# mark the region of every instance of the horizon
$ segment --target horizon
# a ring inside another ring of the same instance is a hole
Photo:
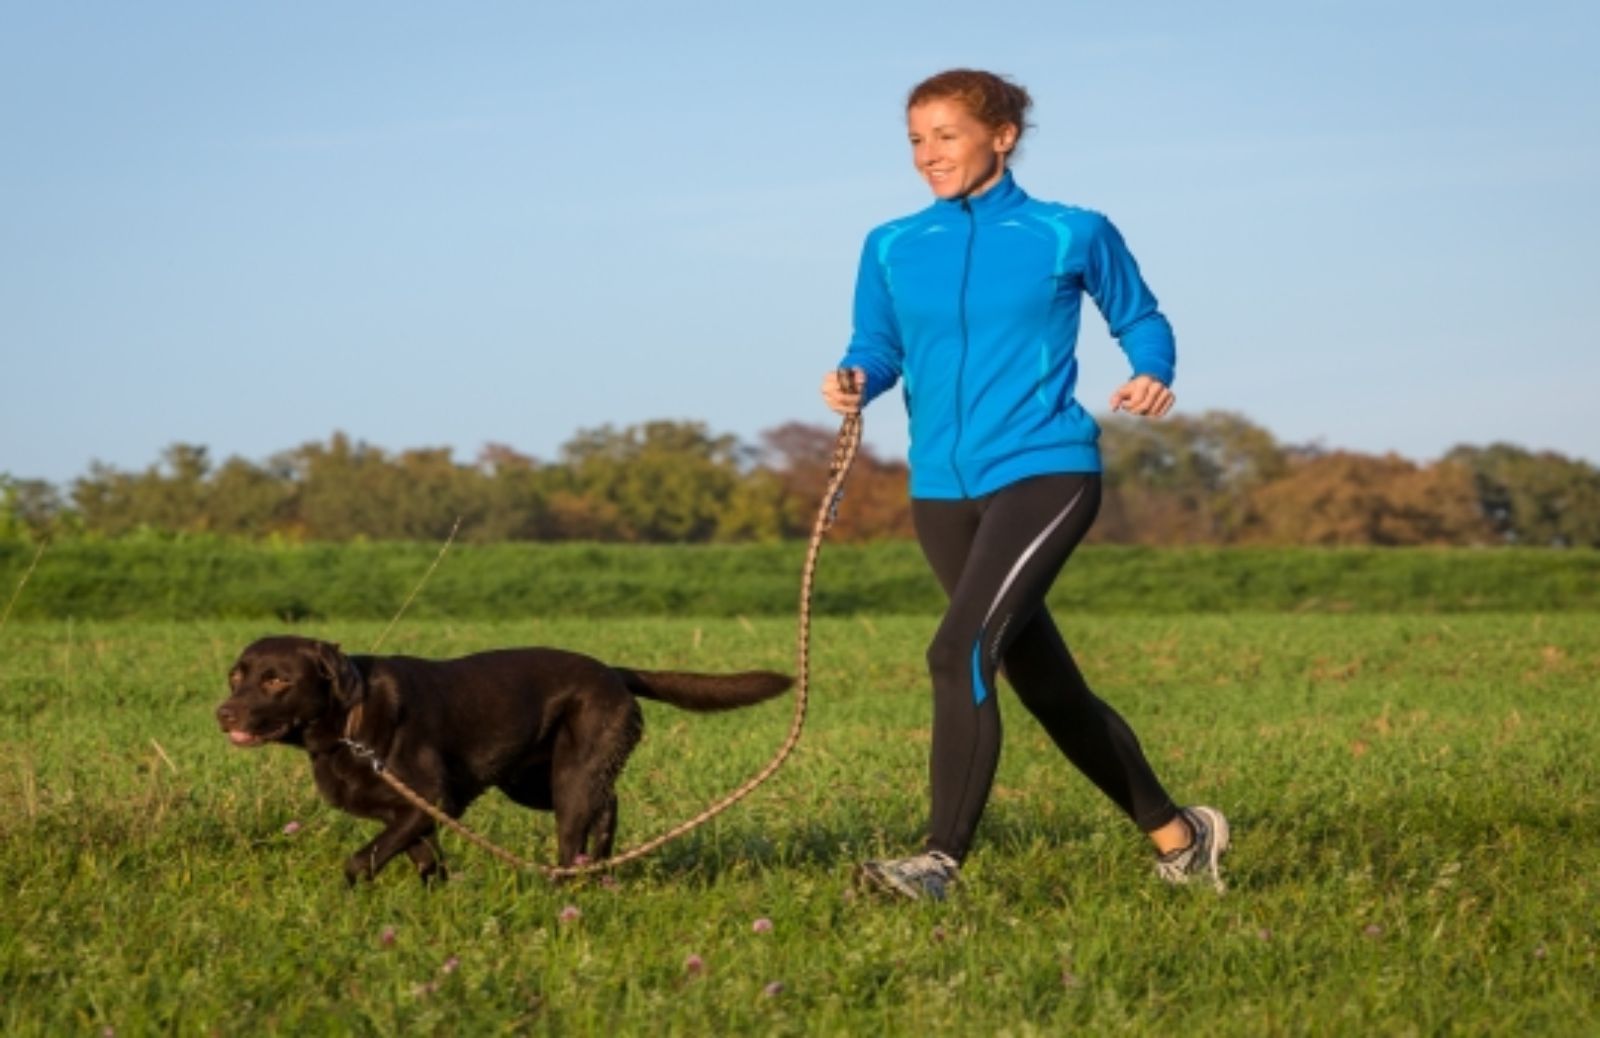
[[[171,448],[181,446],[202,448],[211,473],[234,458],[262,468],[276,458],[310,446],[326,446],[342,435],[353,447],[375,450],[392,459],[409,452],[447,450],[453,465],[479,468],[484,462],[483,455],[493,448],[507,447],[541,466],[562,465],[561,450],[581,433],[609,426],[618,433],[658,421],[702,424],[710,437],[733,436],[740,448],[761,449],[761,436],[770,431],[795,423],[830,431],[835,423],[829,420],[806,421],[798,419],[782,420],[747,437],[693,418],[645,419],[628,424],[606,423],[574,430],[548,455],[526,452],[516,445],[492,441],[464,447],[443,443],[384,444],[343,429],[334,429],[325,434],[252,456],[214,451],[209,444],[178,441],[163,445],[146,461],[125,466],[109,465],[112,470],[130,475],[165,468],[163,455]],[[1397,456],[1422,468],[1440,463],[1456,448],[1488,449],[1499,445],[1524,450],[1532,454],[1553,454],[1600,469],[1588,458],[1502,440],[1453,444],[1433,458],[1412,458],[1394,451],[1363,451],[1318,441],[1295,442],[1281,439],[1270,428],[1265,430],[1279,448],[1287,454],[1324,455],[1346,453],[1380,457]],[[81,471],[61,480],[44,480],[59,491],[70,492],[74,482],[92,477],[93,464],[109,464],[95,459]],[[863,445],[880,463],[906,463],[904,455],[886,454],[864,440]],[[1139,422],[1143,419],[1097,413],[1097,421]],[[7,477],[21,481],[43,479],[0,470],[0,486]],[[1172,415],[1161,421],[1203,418],[1215,411],[1194,415]],[[1247,421],[1255,424],[1248,415],[1241,415]]]

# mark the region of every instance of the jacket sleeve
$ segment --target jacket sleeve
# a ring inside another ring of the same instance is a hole
[[[1129,360],[1135,376],[1147,375],[1170,387],[1175,375],[1175,338],[1170,324],[1158,308],[1157,300],[1142,279],[1137,264],[1114,225],[1101,217],[1089,242],[1085,268],[1085,286]]]
[[[844,368],[860,367],[867,373],[863,405],[894,386],[902,372],[903,346],[894,313],[885,271],[878,253],[875,234],[869,234],[863,248],[856,282],[853,309],[853,335],[839,367]]]

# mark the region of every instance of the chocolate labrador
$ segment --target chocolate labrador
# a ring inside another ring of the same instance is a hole
[[[627,669],[558,648],[526,648],[489,651],[449,660],[345,654],[334,643],[280,635],[262,639],[246,647],[229,673],[230,695],[215,711],[222,729],[236,746],[252,747],[274,742],[300,747],[310,754],[316,786],[327,801],[351,814],[384,822],[384,831],[353,854],[344,865],[348,881],[372,877],[399,852],[409,855],[424,881],[445,875],[432,817],[400,798],[344,740],[371,747],[398,778],[455,818],[489,787],[497,787],[518,804],[555,813],[559,865],[572,865],[582,854],[598,859],[610,856],[617,819],[616,780],[644,728],[637,696],[700,712],[730,709],[772,698],[791,686],[792,678],[764,671],[716,675]]]

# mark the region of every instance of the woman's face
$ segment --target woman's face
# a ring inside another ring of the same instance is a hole
[[[1016,141],[1017,128],[1007,123],[995,131],[973,116],[961,100],[935,98],[911,107],[907,112],[908,131],[915,166],[938,198],[951,199],[982,193],[998,181],[1004,172],[1006,158]]]

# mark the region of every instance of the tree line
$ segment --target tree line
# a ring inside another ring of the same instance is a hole
[[[655,421],[619,428],[608,425],[578,431],[549,462],[491,443],[470,460],[457,460],[449,448],[385,450],[340,433],[255,461],[234,456],[217,463],[203,445],[177,443],[146,469],[128,472],[98,462],[64,490],[44,481],[0,477],[0,537],[121,536],[144,532],[318,541],[443,539],[459,517],[462,540],[690,543],[786,540],[808,535],[828,476],[835,436],[832,428],[793,422],[764,431],[753,445],[691,421]],[[1142,545],[1498,545],[1600,547],[1600,470],[1588,462],[1506,444],[1456,447],[1434,462],[1279,443],[1268,431],[1231,412],[1211,412],[1153,422],[1120,417],[1102,418],[1106,494],[1090,541]],[[912,537],[906,464],[861,449],[832,536],[855,541]]]

